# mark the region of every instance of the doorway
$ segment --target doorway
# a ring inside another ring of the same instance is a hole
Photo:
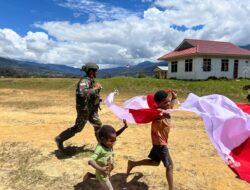
[[[239,60],[234,60],[234,69],[233,76],[234,74],[234,79],[238,78],[238,68]]]

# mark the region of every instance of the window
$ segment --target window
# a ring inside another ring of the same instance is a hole
[[[175,61],[172,61],[171,64],[171,72],[177,72],[177,63],[179,62]]]
[[[221,71],[228,71],[229,60],[227,59],[222,59],[221,62]]]
[[[192,66],[193,60],[192,59],[188,59],[186,60],[185,61],[185,72],[192,72]]]
[[[209,58],[204,58],[203,61],[203,70],[204,72],[208,72],[211,71],[211,59]]]
[[[246,66],[250,66],[249,64],[249,60],[245,60]],[[233,62],[238,61],[239,64],[239,62],[240,61],[236,60]]]

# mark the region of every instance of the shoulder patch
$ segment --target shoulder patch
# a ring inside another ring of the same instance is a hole
[[[83,90],[84,89],[89,88],[89,86],[88,81],[84,80],[82,80],[79,85],[79,88]]]

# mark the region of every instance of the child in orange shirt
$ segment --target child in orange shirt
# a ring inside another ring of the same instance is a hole
[[[154,96],[154,99],[158,106],[158,110],[162,110],[162,116],[159,118],[153,121],[151,125],[151,137],[153,146],[149,154],[149,159],[145,159],[138,161],[134,161],[128,160],[127,174],[128,176],[130,172],[134,167],[139,166],[147,165],[150,166],[159,166],[161,160],[166,168],[166,177],[168,182],[169,188],[169,190],[174,190],[173,177],[173,163],[167,147],[168,141],[168,136],[170,128],[171,123],[170,122],[171,117],[170,117],[169,113],[166,113],[165,110],[173,108],[177,95],[175,91],[165,91],[161,90],[157,92],[156,92]]]

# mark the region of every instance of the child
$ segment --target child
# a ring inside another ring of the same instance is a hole
[[[84,181],[91,178],[95,178],[100,182],[104,189],[110,190],[114,190],[113,189],[112,185],[109,179],[110,173],[113,170],[114,166],[113,167],[114,161],[113,146],[116,140],[116,137],[120,135],[128,126],[127,125],[126,120],[123,120],[124,126],[120,130],[116,131],[115,130],[111,125],[103,125],[98,132],[98,137],[99,141],[98,144],[95,149],[94,153],[91,157],[91,160],[88,161],[88,164],[92,166],[92,167],[96,169],[95,175],[89,172],[86,173],[83,179]]]
[[[134,167],[139,166],[147,165],[150,166],[159,166],[161,160],[166,168],[166,177],[168,182],[169,188],[169,190],[174,190],[173,177],[173,163],[169,153],[167,145],[168,141],[168,135],[170,128],[170,116],[165,110],[173,108],[177,95],[175,91],[165,91],[161,90],[157,92],[156,92],[154,96],[154,99],[158,107],[158,109],[162,111],[162,116],[158,119],[153,121],[151,125],[151,137],[153,146],[150,153],[149,154],[149,159],[145,159],[138,161],[133,161],[129,160],[128,162],[127,171],[127,176]]]

